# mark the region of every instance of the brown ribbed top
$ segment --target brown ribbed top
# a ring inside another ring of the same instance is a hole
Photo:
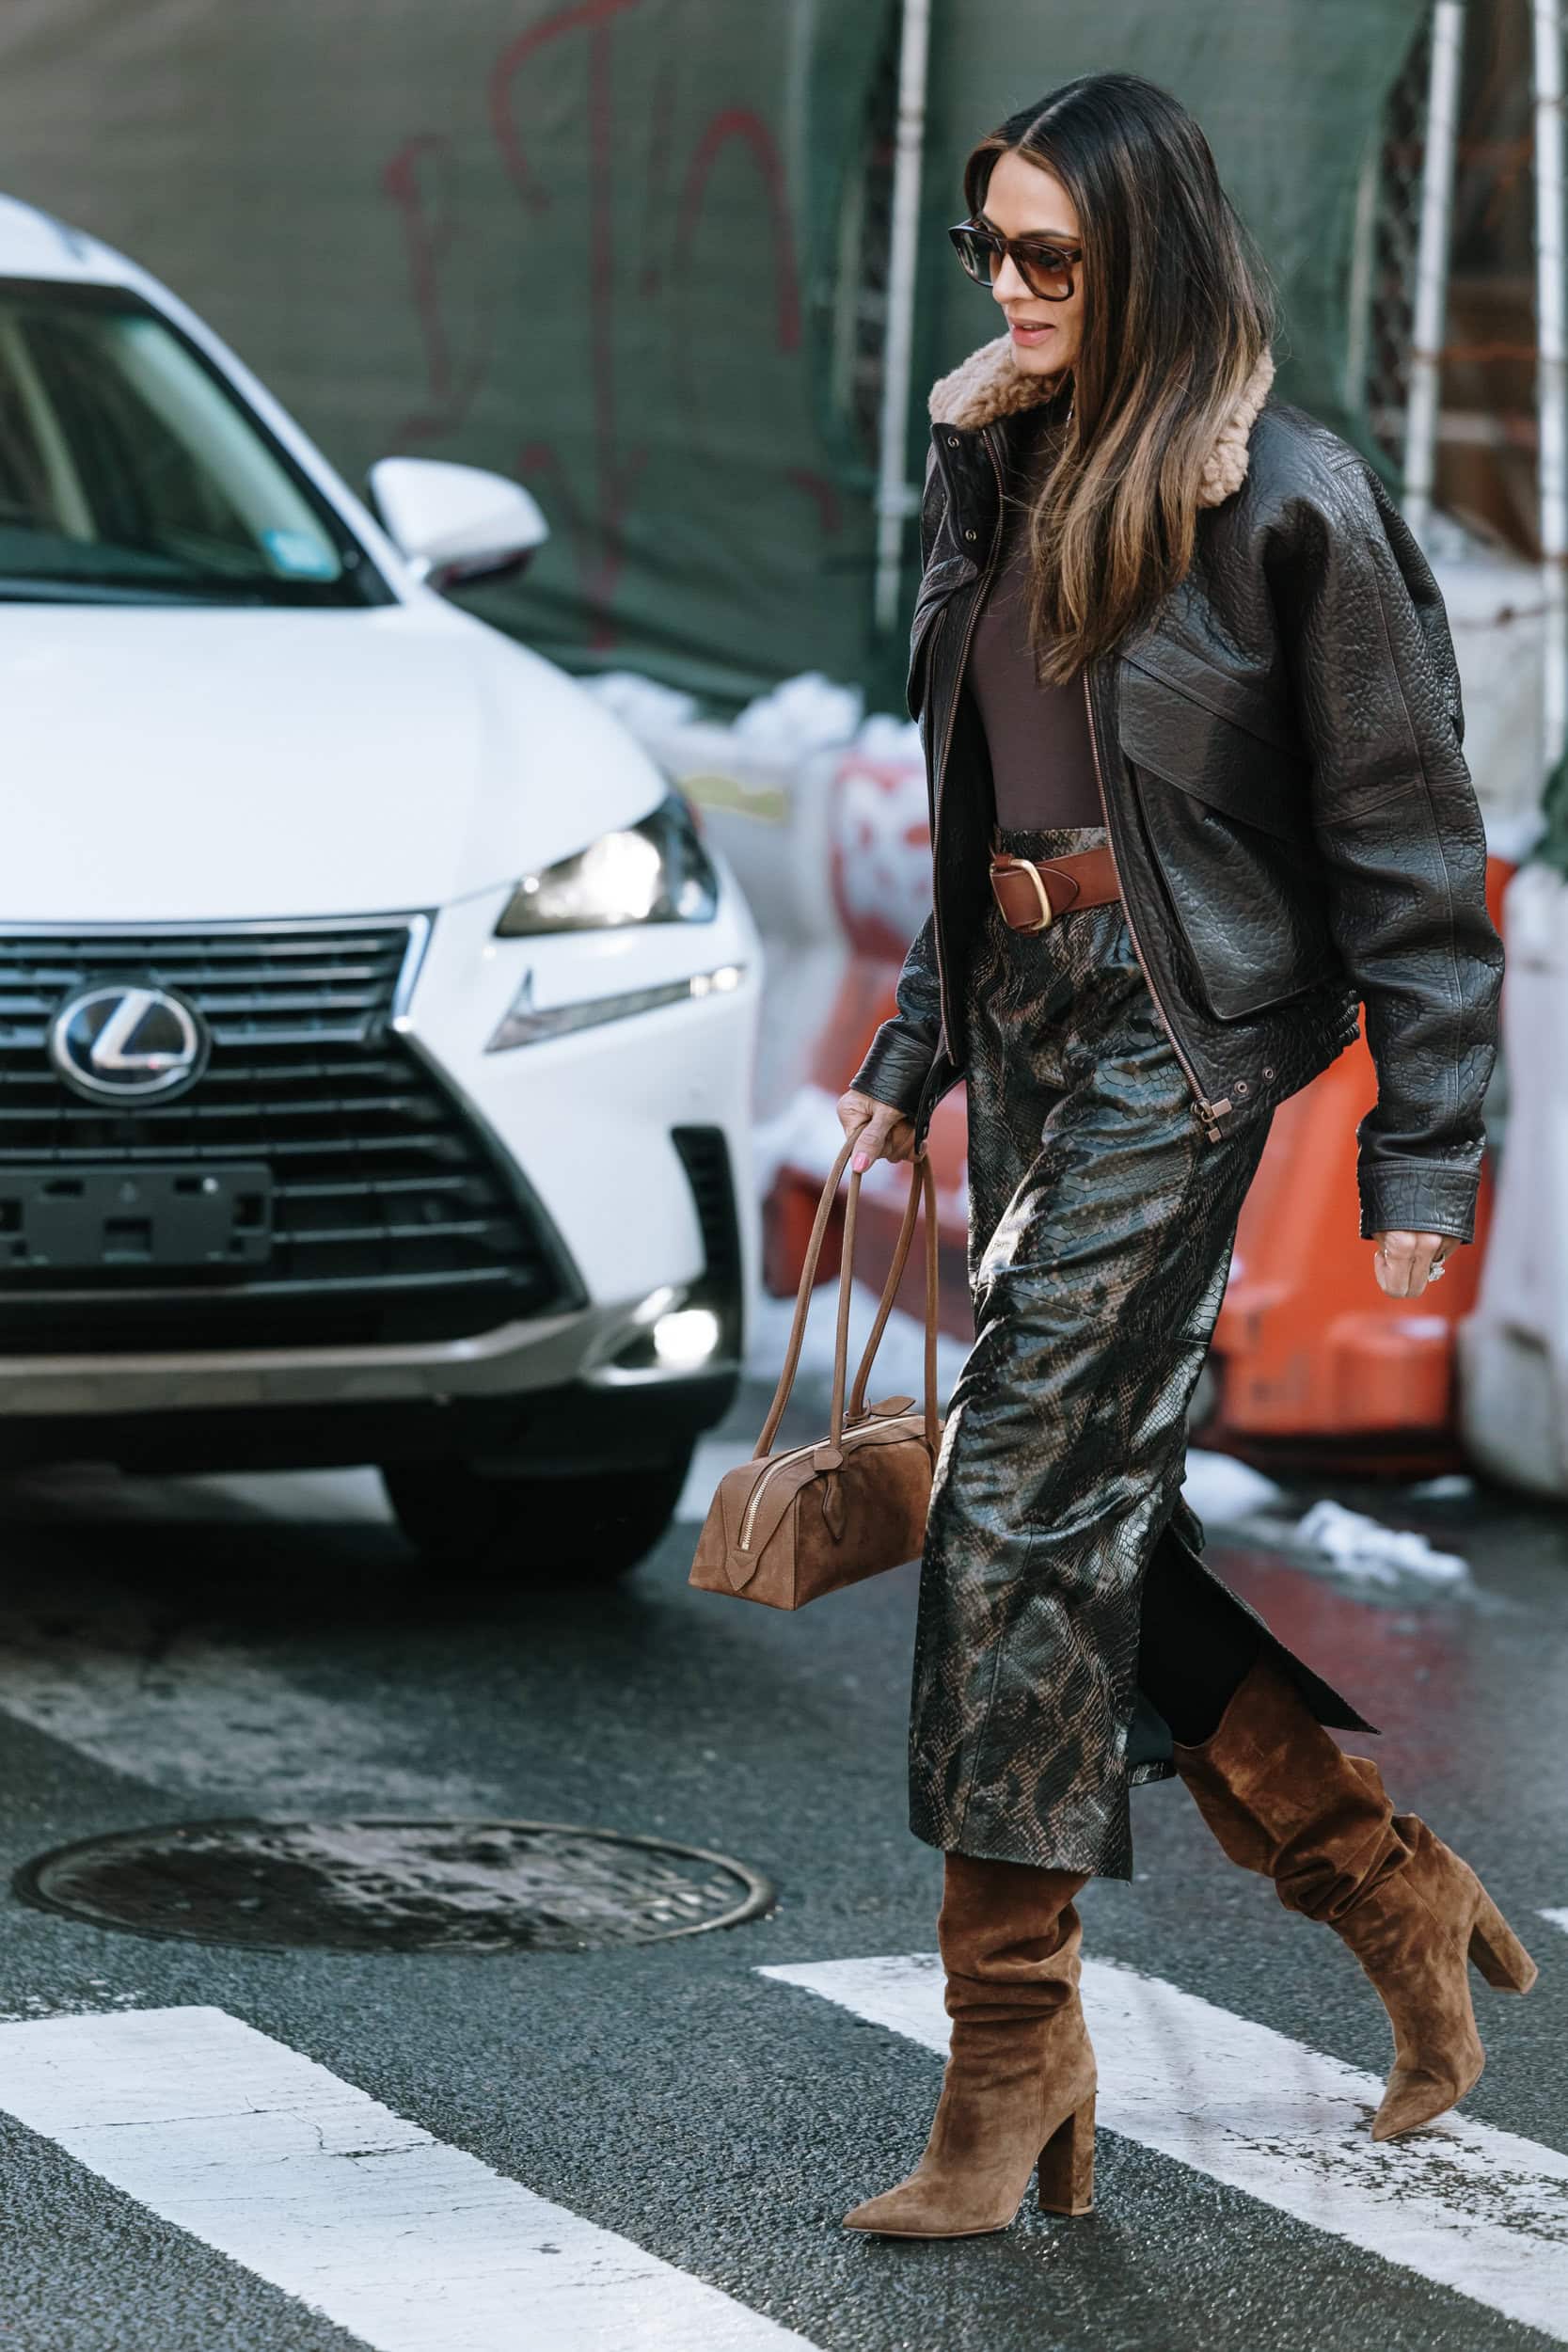
[[[1003,537],[993,580],[972,637],[967,676],[985,727],[992,775],[996,823],[1006,829],[1097,826],[1103,822],[1081,678],[1063,686],[1038,683],[1026,633],[1027,497],[1055,422],[1053,405],[1016,421],[1014,431],[1019,462],[1004,505]]]

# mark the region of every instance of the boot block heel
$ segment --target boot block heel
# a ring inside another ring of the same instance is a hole
[[[1490,1899],[1483,1892],[1477,1909],[1468,1944],[1468,1957],[1491,1987],[1522,1994],[1529,1990],[1538,1977],[1538,1967]]]
[[[1060,2125],[1039,2155],[1037,2169],[1037,2201],[1041,2211],[1074,2217],[1089,2213],[1093,2203],[1095,2137],[1095,2099],[1093,2093]]]

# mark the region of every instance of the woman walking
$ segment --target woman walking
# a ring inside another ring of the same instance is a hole
[[[1346,442],[1272,395],[1270,294],[1196,123],[1172,97],[1131,73],[1074,80],[979,142],[967,167],[958,257],[1000,306],[1004,329],[935,387],[909,693],[927,750],[934,911],[909,950],[889,1018],[837,1107],[859,1166],[921,1153],[936,1101],[965,1081],[974,1341],[949,1404],[922,1560],[910,1730],[911,1827],[945,1855],[939,1930],[951,2048],[928,2146],[911,2176],[845,2217],[854,2229],[935,2237],[1006,2228],[1036,2169],[1047,2210],[1083,2212],[1091,2199],[1095,2064],[1078,2001],[1078,1893],[1094,1874],[1130,1878],[1129,1785],[1180,1773],[1226,1853],[1349,1945],[1386,2006],[1396,2056],[1374,2135],[1409,2132],[1461,2099],[1482,2069],[1466,1969],[1522,1993],[1536,1971],[1469,1868],[1323,1728],[1370,1729],[1202,1565],[1202,1531],[1181,1499],[1186,1412],[1223,1296],[1238,1215],[1277,1105],[1354,1039],[1363,1001],[1379,1096],[1359,1130],[1360,1229],[1384,1292],[1415,1297],[1472,1231],[1503,955],[1484,905],[1484,835],[1463,755],[1459,683],[1439,591],[1375,473]]]

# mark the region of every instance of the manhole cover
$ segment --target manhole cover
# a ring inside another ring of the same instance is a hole
[[[519,1821],[372,1820],[306,1822],[221,1820],[110,1836],[55,1850],[17,1871],[16,1890],[34,1904],[102,1926],[204,1943],[276,1948],[420,1951],[581,1950],[658,1940],[736,1924],[763,1913],[774,1899],[769,1882],[738,1861],[680,1844],[569,1825]]]

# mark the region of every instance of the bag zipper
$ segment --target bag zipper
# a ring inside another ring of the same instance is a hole
[[[817,1439],[789,1450],[774,1457],[756,1484],[748,1499],[736,1542],[736,1549],[742,1551],[749,1549],[750,1538],[760,1499],[775,1470],[793,1459],[813,1453],[825,1440]],[[864,1437],[873,1427],[892,1425],[888,1422],[868,1422],[842,1433],[842,1445],[846,1447],[856,1438]]]
[[[1228,1096],[1212,1103],[1207,1098],[1194,1065],[1167,1013],[1140,942],[1124,887],[1121,903],[1134,952],[1157,1011],[1194,1097],[1193,1113],[1201,1122],[1206,1139],[1212,1142],[1222,1140],[1221,1118],[1233,1110]],[[1101,766],[1088,668],[1086,663],[1082,674],[1089,736],[1098,792],[1114,865],[1120,868]]]

